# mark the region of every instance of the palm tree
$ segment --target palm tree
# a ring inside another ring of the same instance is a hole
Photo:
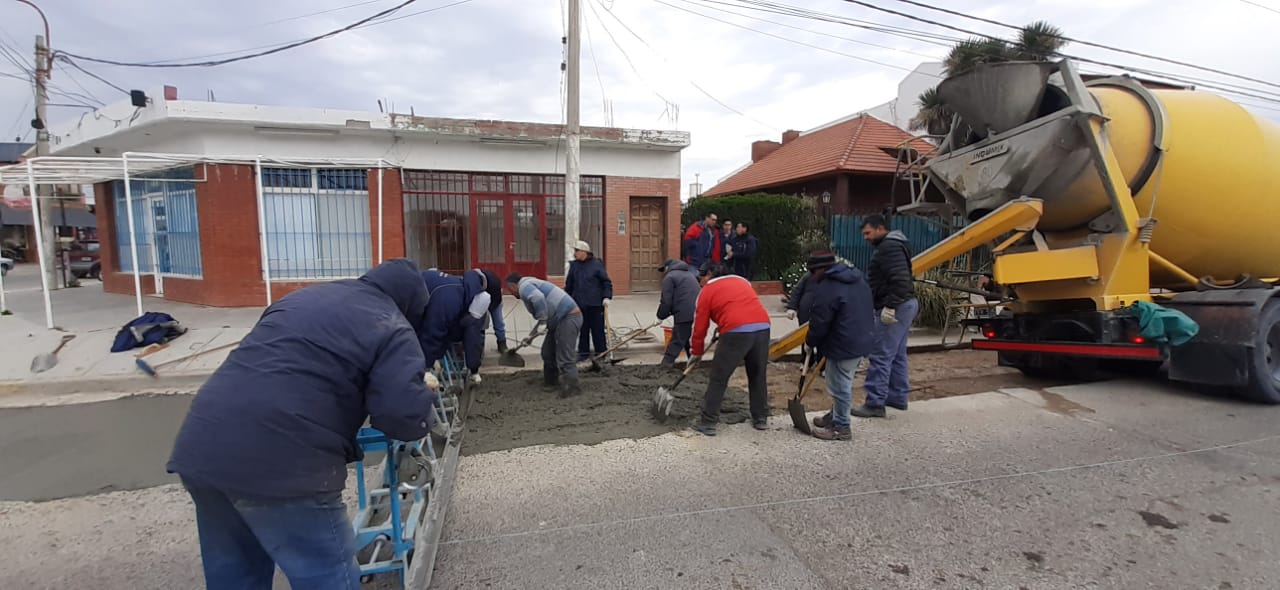
[[[1014,54],[1008,43],[998,38],[972,38],[958,42],[951,50],[943,62],[945,72],[948,76],[958,74],[980,64],[1005,62],[1014,59]]]
[[[942,100],[935,86],[926,90],[920,94],[917,101],[918,111],[909,122],[910,130],[915,131],[924,130],[933,135],[944,135],[949,129],[953,116],[953,112]]]
[[[1060,51],[1067,43],[1061,29],[1045,21],[1036,21],[1021,28],[1017,37],[1012,44],[1013,59],[1025,61],[1047,61],[1057,56]]]

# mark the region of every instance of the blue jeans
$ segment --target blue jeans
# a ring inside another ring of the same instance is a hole
[[[876,310],[875,324],[877,340],[876,348],[870,356],[865,385],[867,395],[865,405],[869,407],[883,407],[887,404],[906,406],[908,399],[909,385],[907,359],[907,342],[909,329],[918,311],[918,301],[913,298],[902,303],[895,309],[896,323],[889,325],[882,324],[879,320],[880,309]]]
[[[827,359],[825,369],[828,392],[833,397],[832,416],[832,424],[835,428],[846,429],[850,427],[850,413],[852,405],[852,393],[854,374],[862,360],[861,358],[840,360]]]
[[[354,536],[340,492],[291,499],[251,499],[225,492],[215,487],[183,477],[182,482],[195,503],[203,567],[207,590],[271,590],[276,564],[286,574],[292,588],[322,590],[358,590],[360,573],[354,558]]]

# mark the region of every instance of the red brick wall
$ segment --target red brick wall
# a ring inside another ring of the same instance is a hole
[[[404,227],[404,211],[402,191],[402,177],[399,169],[389,168],[384,170],[382,175],[383,207],[383,260],[406,257],[406,249]],[[378,169],[370,169],[369,174],[371,240],[373,245],[372,256],[375,263],[378,259],[377,241],[378,237],[377,217],[378,185]]]
[[[666,246],[669,258],[679,257],[680,233],[680,179],[664,179],[610,176],[605,178],[605,200],[603,218],[604,223],[605,249],[604,261],[614,285],[615,295],[631,294],[630,215],[630,197],[667,197],[666,225],[667,229]],[[617,232],[617,219],[620,211],[627,219],[628,235],[620,236]]]

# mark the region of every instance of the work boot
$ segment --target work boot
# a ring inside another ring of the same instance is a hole
[[[752,424],[753,428],[757,430],[763,431],[768,429],[768,424],[767,417],[763,418],[752,418]]]
[[[567,398],[579,395],[581,391],[578,377],[577,376],[566,378],[561,388],[560,395],[561,398]]]
[[[886,417],[886,412],[884,406],[869,406],[864,404],[864,405],[854,408],[851,412],[852,416],[863,418],[882,418]]]
[[[544,388],[555,388],[559,386],[559,370],[556,368],[543,368],[543,378]]]
[[[707,436],[716,436],[717,432],[717,425],[714,423],[704,422],[699,419],[692,424],[691,428],[695,431]]]
[[[890,402],[886,402],[886,406],[893,408],[900,411],[908,411],[908,402],[902,402],[901,404]]]
[[[507,343],[503,340],[499,340],[497,344],[497,349],[500,354],[505,354],[508,349]]]
[[[822,440],[835,441],[847,441],[851,440],[851,431],[849,427],[837,427],[833,426],[829,428],[815,428],[811,431],[814,437]]]
[[[812,422],[815,427],[824,428],[829,427],[832,422],[832,412],[828,412],[820,417],[813,418]]]

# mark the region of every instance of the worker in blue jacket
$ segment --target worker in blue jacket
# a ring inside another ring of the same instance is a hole
[[[483,279],[485,292],[489,294],[488,316],[485,321],[484,331],[492,327],[496,340],[497,349],[500,354],[505,353],[508,348],[502,304],[504,291],[502,281],[495,273],[487,269],[474,269],[470,272],[479,273]]]
[[[483,353],[483,318],[488,312],[490,297],[485,288],[483,275],[479,273],[466,273],[461,277],[453,276],[435,269],[429,269],[420,273],[429,295],[429,301],[418,331],[423,352],[428,368],[432,367],[446,355],[455,343],[463,343],[465,364],[473,382],[480,383],[479,374]]]
[[[180,429],[167,469],[178,475],[194,501],[206,586],[211,590],[270,589],[276,565],[286,574],[292,587],[323,590],[358,587],[359,570],[354,560],[354,538],[341,494],[347,477],[347,464],[362,458],[355,436],[366,420],[394,440],[418,440],[429,433],[435,393],[424,383],[425,361],[413,327],[422,321],[428,294],[414,262],[398,259],[385,262],[358,279],[316,284],[289,294],[267,308],[252,330],[199,390]]]
[[[588,242],[578,240],[575,246],[574,259],[570,263],[566,277],[564,291],[572,297],[581,311],[583,321],[578,340],[578,360],[586,360],[592,356],[592,343],[596,355],[600,355],[608,348],[605,321],[605,306],[609,304],[613,296],[613,285],[603,262],[595,256]]]

